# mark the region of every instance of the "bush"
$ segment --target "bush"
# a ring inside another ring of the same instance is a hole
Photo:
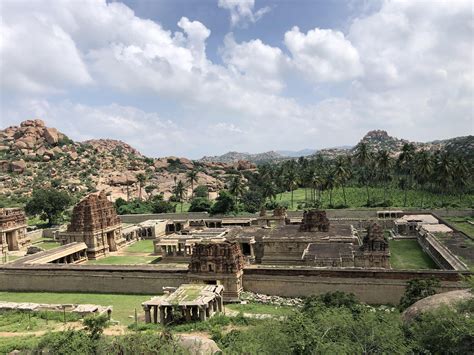
[[[176,208],[176,205],[167,201],[166,201],[159,199],[155,199],[152,203],[152,212],[155,213],[171,213],[175,212]]]
[[[191,202],[191,204],[189,208],[189,212],[210,212],[212,207],[212,202],[206,198],[200,197],[195,197]]]
[[[436,294],[436,288],[439,287],[439,280],[433,278],[428,279],[414,279],[409,281],[404,294],[401,299],[399,306],[400,310],[404,310],[416,302],[421,299]]]
[[[236,210],[235,200],[233,196],[227,191],[223,190],[224,191],[220,191],[215,203],[214,204],[211,209],[211,214],[227,214]]]
[[[199,197],[204,198],[208,198],[209,193],[208,188],[207,186],[203,185],[198,185],[194,190],[194,197],[197,198]]]
[[[257,191],[246,191],[243,196],[241,200],[245,211],[252,213],[258,212],[264,204],[265,200],[261,193]]]

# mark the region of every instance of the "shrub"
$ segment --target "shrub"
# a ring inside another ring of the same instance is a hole
[[[429,279],[414,279],[409,281],[407,286],[405,292],[400,301],[399,307],[402,311],[407,308],[416,302],[421,299],[436,294],[436,288],[439,287],[439,280],[432,278]]]
[[[191,204],[189,208],[189,212],[210,212],[210,211],[212,207],[212,202],[206,198],[200,197],[195,197],[191,202]]]
[[[220,191],[215,203],[214,204],[211,209],[211,214],[227,214],[236,210],[236,206],[234,197],[227,191],[223,190],[224,191]]]
[[[194,190],[194,197],[197,198],[199,197],[204,198],[208,198],[209,190],[208,192],[208,187],[205,185],[198,185]]]

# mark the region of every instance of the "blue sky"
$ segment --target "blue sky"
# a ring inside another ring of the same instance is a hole
[[[392,135],[416,141],[428,141],[473,133],[474,110],[473,25],[472,4],[469,0],[443,1],[290,0],[285,1],[233,0],[132,0],[109,2],[101,0],[4,0],[0,6],[2,16],[0,50],[0,81],[1,89],[0,126],[16,125],[23,120],[39,117],[76,140],[99,138],[122,139],[149,156],[184,156],[192,158],[224,153],[231,150],[253,152],[272,150],[294,150],[355,144],[370,129],[385,129]]]

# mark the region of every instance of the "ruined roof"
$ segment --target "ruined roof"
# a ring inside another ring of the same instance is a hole
[[[299,231],[299,225],[291,225],[279,226],[272,228],[265,228],[254,226],[255,227],[233,228],[228,234],[229,236],[240,237],[254,237],[286,239],[285,238],[296,240],[298,239],[311,240],[321,240],[340,237],[344,238],[348,238],[352,237],[352,230],[350,224],[331,224],[327,232],[318,231],[310,232]]]
[[[410,222],[417,222],[421,224],[438,224],[439,222],[437,218],[430,214],[419,214],[415,215],[405,215],[395,221],[398,224],[404,224]]]
[[[217,296],[221,294],[223,290],[223,285],[190,284],[183,284],[175,291],[168,295],[157,297],[143,303],[143,305],[160,305],[164,306],[181,305],[202,305],[206,304]]]
[[[352,258],[353,254],[353,245],[349,243],[310,243],[303,254],[303,258],[306,260],[331,259],[339,259],[343,257],[348,258]]]

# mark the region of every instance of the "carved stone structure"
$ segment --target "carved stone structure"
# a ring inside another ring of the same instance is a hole
[[[389,245],[384,236],[383,228],[377,223],[373,221],[367,228],[367,234],[363,239],[362,245],[355,254],[355,266],[359,267],[374,268],[372,267],[385,268],[390,268],[390,256]]]
[[[305,212],[304,210],[302,223],[300,227],[300,231],[307,232],[313,232],[317,231],[322,232],[329,232],[329,224],[330,226],[329,220],[326,215],[326,211],[318,210],[309,210]]]
[[[96,259],[100,257],[108,255],[109,252],[118,250],[126,242],[121,233],[121,222],[117,215],[112,202],[108,201],[106,194],[102,192],[99,194],[90,194],[82,200],[74,207],[71,222],[68,226],[67,231],[60,233],[60,239],[63,245],[74,242],[83,242],[88,246],[87,253],[89,259]]]
[[[200,320],[204,321],[211,317],[215,314],[223,312],[223,285],[191,284],[183,284],[172,293],[164,296],[155,297],[148,301],[142,303],[145,314],[145,323],[159,323],[163,325],[176,321],[178,317],[187,322]]]
[[[242,279],[244,259],[240,249],[239,244],[235,242],[224,241],[217,243],[199,243],[194,245],[190,264],[189,265],[189,275],[192,280],[200,283],[215,284],[220,284],[224,286],[224,299],[227,301],[237,300],[242,290]]]
[[[26,228],[27,226],[26,217],[22,209],[16,208],[0,208],[0,253],[3,253],[7,251],[16,251],[30,243],[30,239],[27,237]]]

